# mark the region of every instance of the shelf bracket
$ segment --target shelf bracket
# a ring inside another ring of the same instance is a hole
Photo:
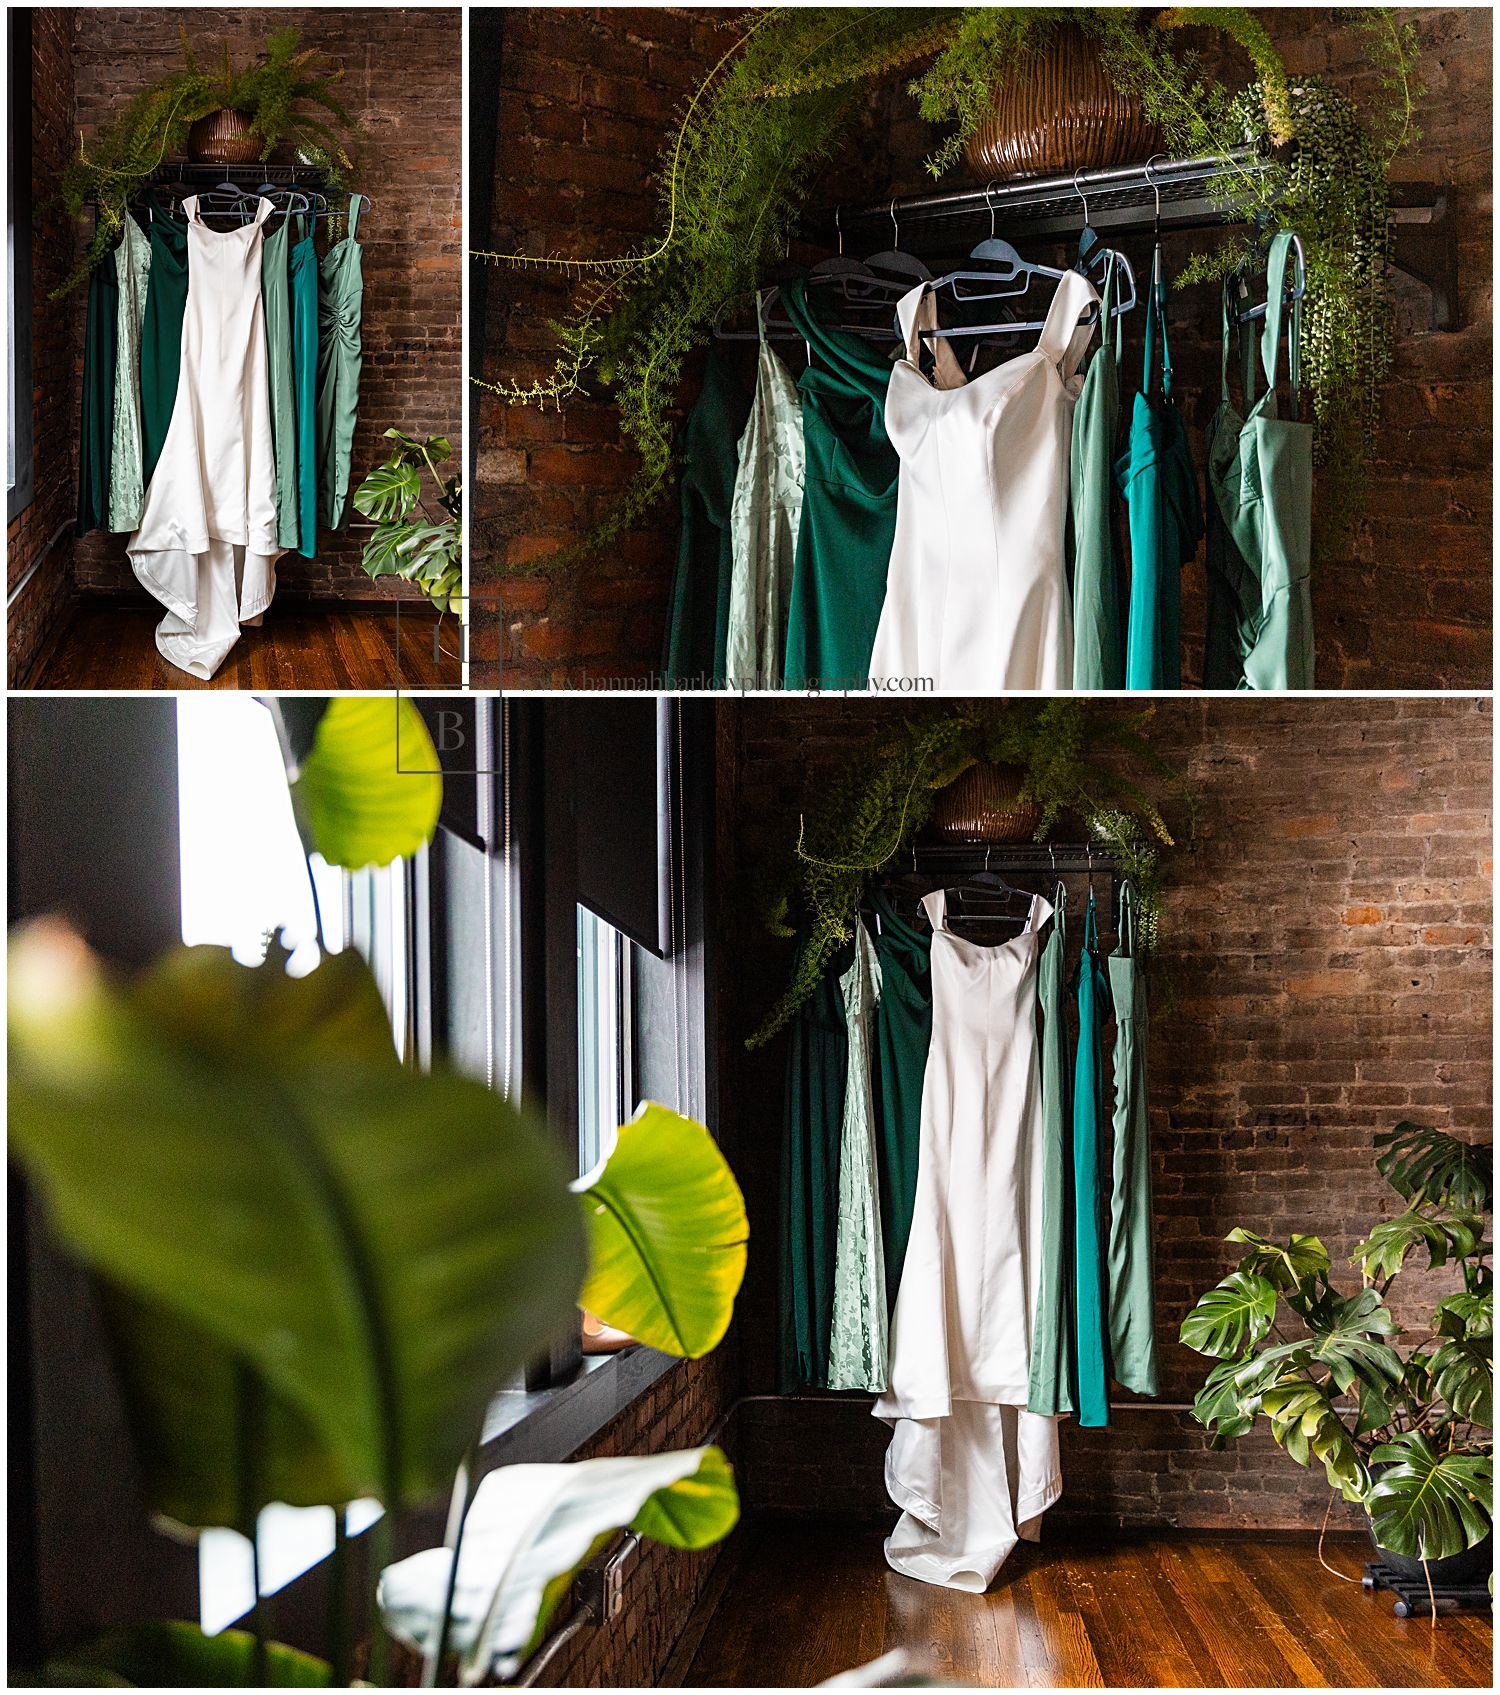
[[[1390,184],[1390,220],[1393,227],[1393,265],[1428,288],[1431,294],[1431,328],[1435,331],[1455,331],[1460,328],[1459,309],[1456,218],[1451,185],[1395,182]]]

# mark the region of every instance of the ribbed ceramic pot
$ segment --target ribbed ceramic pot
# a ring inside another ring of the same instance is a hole
[[[1031,840],[1042,817],[1042,807],[1035,800],[1020,801],[1020,790],[1026,774],[1021,766],[980,762],[966,769],[957,779],[939,792],[934,803],[933,826],[937,833],[949,840],[963,842],[1011,842]]]
[[[257,161],[265,145],[264,138],[259,130],[252,127],[244,114],[222,108],[191,124],[188,139],[188,154],[192,162],[234,164],[249,164]]]
[[[1059,27],[1046,47],[1006,84],[993,110],[966,145],[966,158],[975,175],[984,180],[1066,173],[1144,160],[1161,148],[1160,131],[1145,115],[1137,99],[1116,89],[1106,73],[1094,44],[1079,25],[1072,22]]]

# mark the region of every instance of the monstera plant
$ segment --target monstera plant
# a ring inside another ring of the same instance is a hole
[[[1346,1297],[1329,1284],[1330,1257],[1317,1236],[1293,1235],[1285,1245],[1238,1228],[1226,1239],[1248,1248],[1235,1271],[1201,1297],[1180,1328],[1184,1344],[1219,1361],[1195,1399],[1194,1414],[1213,1434],[1213,1448],[1246,1434],[1264,1416],[1275,1438],[1299,1465],[1322,1461],[1331,1488],[1365,1509],[1380,1549],[1424,1564],[1460,1555],[1490,1536],[1492,1507],[1493,1281],[1483,1223],[1491,1209],[1492,1144],[1469,1144],[1436,1129],[1405,1123],[1375,1138],[1378,1167],[1407,1205],[1400,1215],[1376,1225],[1352,1256],[1362,1275],[1360,1291]],[[1436,1302],[1426,1336],[1407,1348],[1386,1300],[1409,1255],[1422,1250],[1432,1271],[1453,1262],[1462,1276],[1462,1289]]]
[[[699,1356],[722,1339],[744,1270],[748,1227],[740,1191],[706,1129],[659,1106],[643,1107],[590,1176],[572,1185],[556,1137],[488,1089],[437,1066],[426,1076],[400,1063],[376,982],[352,949],[293,979],[277,946],[252,970],[218,947],[177,948],[131,981],[117,980],[62,921],[41,919],[11,935],[9,1004],[10,1147],[44,1194],[53,1229],[91,1271],[153,1510],[184,1527],[231,1526],[252,1541],[264,1505],[336,1506],[373,1496],[386,1510],[371,1530],[369,1681],[388,1677],[388,1646],[375,1591],[400,1510],[447,1492],[471,1470],[490,1399],[575,1314],[578,1303],[673,1355]],[[571,1571],[619,1525],[676,1546],[704,1547],[730,1530],[739,1511],[731,1471],[717,1448],[634,1460],[493,1472],[462,1495],[469,1512],[458,1560],[441,1548],[413,1582],[405,1561],[386,1574],[390,1628],[439,1663],[451,1644],[466,1680],[514,1667],[539,1637]],[[432,834],[442,793],[424,726],[408,701],[334,701],[313,726],[311,751],[292,763],[294,805],[308,848],[346,867],[388,862]],[[348,1651],[332,1666],[266,1641],[257,1604],[255,1631],[210,1638],[176,1620],[81,1645],[46,1680],[119,1684],[350,1684]]]

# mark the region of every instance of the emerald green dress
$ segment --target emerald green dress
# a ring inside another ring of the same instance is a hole
[[[793,1018],[789,1031],[783,1131],[780,1237],[778,1388],[784,1394],[804,1385],[824,1387],[828,1382],[835,1269],[840,1158],[848,1059],[848,1040],[840,979],[853,959],[852,949],[845,946],[826,967],[813,994]]]
[[[805,468],[804,501],[792,582],[784,674],[787,687],[865,688],[884,598],[896,522],[899,458],[886,433],[884,411],[892,367],[881,347],[836,328],[826,301],[801,278],[782,287],[781,298],[789,317],[806,340],[813,357],[798,383],[803,397]]]
[[[348,499],[362,360],[362,248],[355,238],[362,196],[355,194],[350,198],[348,233],[322,256],[318,271],[317,430],[319,523],[332,531],[346,530],[352,509]]]
[[[875,941],[881,988],[875,1017],[876,1057],[872,1069],[876,1107],[879,1189],[887,1303],[893,1314],[914,1212],[920,1142],[922,1091],[932,1031],[930,940],[901,919],[879,889],[871,888],[867,896],[880,924]]]
[[[1256,402],[1253,348],[1247,336],[1244,342],[1244,401],[1249,410],[1243,421],[1230,403],[1227,375],[1229,336],[1229,287],[1226,281],[1222,309],[1221,405],[1208,429],[1208,621],[1204,668],[1204,687],[1279,690],[1314,688],[1314,645],[1310,585],[1313,427],[1298,420],[1300,373],[1300,302],[1293,303],[1288,341],[1292,418],[1279,419],[1275,387],[1282,319],[1285,270],[1293,246],[1290,231],[1273,237],[1267,271],[1267,307],[1260,348],[1268,391]]]
[[[1038,1003],[1042,1018],[1042,1062],[1043,1184],[1042,1253],[1037,1311],[1034,1315],[1027,1411],[1047,1417],[1073,1412],[1074,1334],[1069,1218],[1070,1127],[1069,1118],[1068,1035],[1066,1017],[1066,888],[1058,881],[1053,899],[1053,929],[1038,966]]]
[[[1128,881],[1120,888],[1120,942],[1107,961],[1116,1022],[1114,1066],[1113,1169],[1109,1248],[1109,1327],[1112,1376],[1125,1388],[1148,1396],[1158,1394],[1153,1308],[1153,1216],[1146,1071],[1149,1016],[1145,981],[1136,960],[1136,895]]]
[[[268,379],[276,479],[277,542],[283,548],[296,549],[299,540],[296,417],[289,266],[290,224],[285,218],[277,229],[264,240],[262,258],[262,289],[267,349]]]
[[[1180,689],[1180,571],[1194,556],[1204,528],[1197,478],[1181,413],[1171,396],[1172,374],[1166,331],[1166,291],[1158,248],[1148,300],[1142,389],[1135,397],[1129,447],[1116,464],[1116,477],[1128,504],[1131,551],[1131,579],[1126,657],[1126,686],[1130,689]],[[1154,393],[1160,376],[1161,393]]]
[[[151,257],[141,344],[141,390],[143,457],[142,475],[143,489],[148,489],[167,435],[176,399],[188,281],[187,223],[164,209],[151,189],[146,189],[144,197],[150,212],[149,236]]]
[[[738,466],[738,444],[749,419],[752,403],[735,377],[710,347],[699,397],[686,424],[681,487],[681,531],[664,647],[663,664],[666,688],[724,687],[733,571],[731,512]]]
[[[1117,265],[1112,255],[1107,264],[1101,300],[1102,344],[1092,357],[1074,415],[1070,472],[1071,514],[1074,543],[1073,596],[1074,651],[1071,686],[1076,690],[1120,690],[1125,684],[1121,595],[1124,573],[1117,519],[1118,494],[1113,473],[1119,420],[1119,371],[1122,348],[1122,319],[1115,317],[1113,346],[1108,331],[1118,292]]]
[[[319,350],[318,297],[318,258],[311,233],[304,236],[304,219],[298,214],[297,239],[290,251],[289,268],[296,438],[296,474],[298,525],[298,550],[303,557],[314,558],[317,548],[318,494],[317,405]]]
[[[89,278],[83,373],[76,535],[83,536],[96,529],[108,530],[117,356],[119,306],[116,255],[112,250],[94,267]]]
[[[1103,1129],[1106,1117],[1103,1095],[1102,1037],[1109,1014],[1108,989],[1099,958],[1096,905],[1091,891],[1077,976],[1079,1034],[1074,1076],[1073,1148],[1077,1378],[1076,1409],[1080,1426],[1102,1427],[1109,1422],[1104,1227],[1101,1177]]]

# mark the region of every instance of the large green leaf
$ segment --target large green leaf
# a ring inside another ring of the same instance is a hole
[[[1433,1327],[1441,1335],[1457,1338],[1491,1337],[1493,1333],[1493,1288],[1487,1286],[1482,1293],[1462,1292],[1446,1298],[1434,1308]]]
[[[68,1683],[79,1682],[78,1674],[102,1674],[112,1686],[209,1688],[250,1686],[256,1640],[245,1631],[227,1630],[208,1637],[196,1625],[174,1620],[134,1626],[107,1634],[69,1652],[66,1663],[58,1662],[57,1671],[69,1673]],[[331,1667],[324,1661],[278,1642],[267,1643],[268,1687],[329,1687],[333,1681]]]
[[[1181,1324],[1180,1339],[1185,1345],[1201,1353],[1220,1358],[1238,1356],[1265,1336],[1273,1321],[1278,1289],[1265,1278],[1237,1270],[1203,1295]]]
[[[1351,1263],[1359,1265],[1365,1276],[1389,1278],[1400,1272],[1407,1254],[1423,1245],[1429,1252],[1429,1269],[1439,1269],[1450,1256],[1461,1259],[1478,1251],[1482,1240],[1483,1218],[1477,1213],[1462,1211],[1439,1214],[1413,1207],[1398,1217],[1375,1226],[1351,1257]]]
[[[396,856],[409,856],[431,837],[442,805],[442,784],[439,763],[423,720],[408,697],[335,697],[318,724],[314,746],[292,790],[294,808],[308,842],[329,864],[354,869],[388,865]]]
[[[1293,1234],[1287,1247],[1242,1228],[1236,1228],[1226,1237],[1227,1241],[1249,1245],[1252,1251],[1239,1262],[1238,1271],[1263,1277],[1281,1292],[1295,1289],[1329,1269],[1330,1258],[1318,1237]]]
[[[1493,1378],[1492,1343],[1489,1337],[1478,1339],[1447,1339],[1433,1355],[1429,1365],[1436,1394],[1459,1418],[1487,1429],[1492,1428]]]
[[[1389,1465],[1373,1485],[1367,1503],[1378,1544],[1399,1554],[1430,1560],[1450,1557],[1483,1540],[1490,1533],[1492,1509],[1492,1462],[1488,1456],[1460,1453],[1437,1455],[1420,1432],[1409,1432],[1372,1451],[1372,1465]]]
[[[499,1468],[482,1478],[464,1522],[452,1603],[448,1642],[461,1656],[462,1684],[471,1687],[492,1671],[508,1677],[544,1627],[548,1605],[566,1589],[566,1580],[610,1532],[628,1525],[677,1547],[700,1548],[719,1540],[737,1523],[739,1509],[732,1471],[720,1450],[710,1447],[643,1457],[599,1459],[564,1465],[525,1465]],[[452,1556],[446,1548],[433,1548],[396,1563],[381,1574],[380,1602],[388,1631],[417,1650],[426,1652],[440,1627]]]
[[[378,467],[368,475],[355,491],[352,498],[356,510],[380,524],[400,523],[418,503],[421,493],[421,465],[408,463],[399,454],[396,458]]]
[[[716,1346],[727,1329],[745,1269],[749,1226],[743,1196],[726,1161],[704,1126],[654,1103],[646,1103],[632,1121],[620,1128],[614,1145],[595,1169],[575,1184],[589,1229],[590,1265],[581,1303],[603,1321],[664,1352],[698,1358]]]
[[[1248,1352],[1243,1356],[1222,1361],[1213,1367],[1194,1400],[1193,1416],[1213,1432],[1214,1446],[1222,1447],[1225,1442],[1248,1433],[1253,1427],[1258,1400],[1241,1397],[1235,1382],[1236,1375],[1254,1356]]]
[[[1243,1395],[1263,1388],[1290,1365],[1302,1370],[1315,1363],[1327,1366],[1340,1390],[1347,1393],[1361,1380],[1385,1387],[1401,1383],[1404,1364],[1394,1348],[1380,1338],[1399,1332],[1377,1289],[1368,1286],[1348,1300],[1329,1289],[1320,1308],[1321,1323],[1316,1325],[1312,1337],[1269,1348],[1237,1375],[1237,1386]]]
[[[1374,1146],[1386,1149],[1376,1160],[1377,1167],[1403,1198],[1415,1205],[1422,1200],[1485,1213],[1491,1211],[1493,1143],[1467,1143],[1441,1130],[1403,1121],[1392,1131],[1375,1135]]]
[[[1369,1487],[1368,1471],[1350,1434],[1338,1416],[1324,1388],[1300,1378],[1268,1389],[1262,1394],[1262,1409],[1270,1419],[1273,1436],[1296,1462],[1307,1467],[1315,1457],[1323,1462],[1329,1485],[1340,1490],[1346,1500],[1362,1501]]]
[[[43,1185],[57,1230],[93,1268],[149,1305],[167,1308],[252,1370],[316,1432],[344,1476],[334,1500],[369,1493],[388,1503],[446,1489],[495,1389],[554,1332],[575,1304],[584,1267],[584,1236],[555,1143],[480,1085],[447,1074],[415,1075],[396,1060],[383,1003],[365,965],[350,949],[303,978],[287,977],[277,948],[259,970],[240,967],[224,949],[177,949],[126,989],[108,983],[81,942],[55,923],[20,931],[10,946],[10,1114],[12,1146]],[[222,1522],[221,1495],[211,1490],[193,1506],[195,1459],[163,1494],[187,1522]],[[219,1416],[223,1385],[206,1371],[201,1400],[186,1402],[163,1424]],[[171,1383],[152,1366],[161,1394],[192,1396],[190,1362],[178,1360]]]

